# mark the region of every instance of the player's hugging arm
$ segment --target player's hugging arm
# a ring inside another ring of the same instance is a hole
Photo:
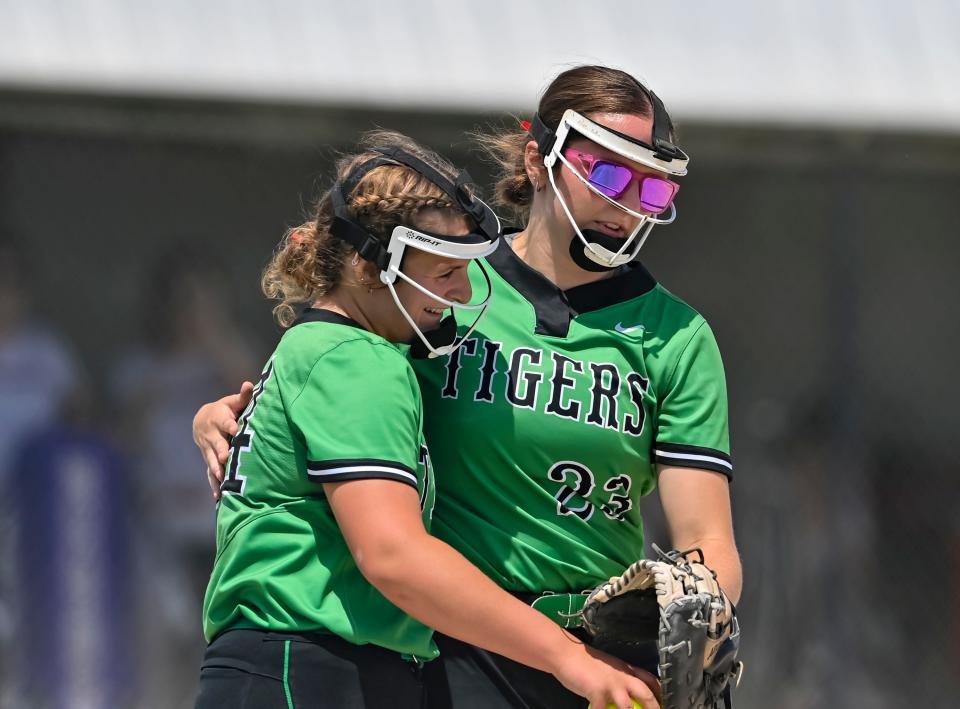
[[[620,662],[608,657],[604,663],[555,623],[499,587],[448,544],[430,535],[427,526],[433,504],[431,467],[419,426],[422,413],[417,383],[407,361],[399,353],[384,348],[381,359],[364,368],[365,376],[350,379],[317,375],[288,407],[294,425],[304,436],[309,463],[328,500],[340,530],[360,573],[395,606],[431,628],[556,676],[566,687],[604,706],[611,701],[629,707],[628,693],[651,707],[657,706],[652,691]],[[351,396],[366,406],[337,408],[335,424],[314,421],[326,401],[346,401]],[[326,371],[345,372],[357,356],[341,347],[325,357],[340,357]],[[351,472],[346,472],[345,462],[351,461]]]
[[[426,532],[421,520],[418,496],[412,487],[380,480],[364,480],[323,486],[356,563],[367,580],[397,606],[425,624],[451,636],[555,675],[567,688],[589,699],[596,706],[631,706],[628,694],[652,709],[660,706],[649,686],[634,675],[643,671],[630,669],[622,662],[593,650],[573,638],[546,617],[502,590],[454,549]],[[651,676],[646,678],[650,685],[657,684]]]
[[[660,706],[650,686],[656,686],[655,677],[640,678],[623,662],[588,647],[545,616],[502,589],[454,549],[428,532],[432,485],[429,460],[418,424],[422,414],[415,379],[404,357],[385,348],[364,348],[363,376],[325,376],[330,372],[349,372],[359,359],[359,353],[342,345],[324,355],[325,371],[314,370],[305,386],[287,400],[287,416],[304,445],[309,479],[321,487],[359,573],[392,604],[430,628],[554,675],[566,687],[598,706],[630,707],[632,696],[650,709]],[[250,396],[243,393],[204,406],[194,419],[194,437],[204,452],[216,456],[213,464],[221,466],[227,456],[220,457],[213,446],[229,432],[229,421],[245,407]],[[329,402],[349,402],[355,405],[337,407],[331,420],[318,414],[330,410]]]
[[[192,426],[193,438],[200,451],[207,468],[207,476],[214,498],[218,500],[221,496],[220,487],[224,477],[224,468],[229,452],[230,438],[237,433],[238,426],[236,421],[250,401],[254,387],[252,382],[244,380],[238,393],[228,395],[202,406],[195,415]]]

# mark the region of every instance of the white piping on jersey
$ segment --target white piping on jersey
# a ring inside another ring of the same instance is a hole
[[[373,466],[357,465],[355,466],[347,466],[318,471],[308,470],[308,477],[327,477],[358,472],[380,472],[398,475],[410,480],[415,485],[419,484],[416,476],[404,470],[397,468],[382,466]]]
[[[732,471],[733,467],[732,464],[720,458],[710,456],[694,454],[676,453],[666,452],[658,449],[654,449],[655,455],[659,457],[672,458],[683,460],[692,460],[710,462],[715,463],[727,468]]]

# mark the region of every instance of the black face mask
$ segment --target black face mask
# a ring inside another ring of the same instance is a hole
[[[450,315],[440,321],[437,328],[423,333],[425,337],[434,348],[438,348],[451,345],[455,341],[457,334],[457,323],[454,315]],[[411,344],[410,356],[416,359],[425,359],[429,357],[430,352],[418,336],[414,335]]]
[[[575,233],[570,243],[570,255],[575,264],[582,269],[591,272],[604,272],[616,269],[620,266],[608,266],[598,263],[590,258],[586,252],[587,248]],[[623,240],[603,233],[599,231],[585,229],[580,231],[586,241],[597,245],[615,253],[623,246]]]

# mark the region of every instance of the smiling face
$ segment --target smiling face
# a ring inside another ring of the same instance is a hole
[[[468,302],[471,296],[471,288],[467,272],[470,261],[434,255],[409,246],[405,252],[401,268],[404,274],[427,290],[447,300],[457,302]],[[395,286],[399,300],[422,332],[437,329],[448,306],[425,294],[402,279],[397,279]],[[375,332],[394,342],[408,342],[416,334],[396,307],[386,288],[381,288],[373,293],[379,303]],[[422,209],[412,221],[412,227],[423,231],[451,236],[465,236],[470,233],[469,222],[462,214],[440,209]]]

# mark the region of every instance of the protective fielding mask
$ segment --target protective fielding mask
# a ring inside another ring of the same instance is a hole
[[[634,260],[654,225],[672,223],[676,217],[676,209],[672,202],[678,186],[670,180],[656,176],[627,176],[622,171],[631,168],[611,161],[599,160],[588,154],[564,149],[571,134],[582,136],[630,161],[672,176],[681,176],[687,173],[688,155],[669,141],[669,118],[662,103],[653,92],[646,90],[653,105],[653,145],[598,124],[570,108],[565,111],[555,132],[545,125],[539,115],[534,116],[529,129],[543,156],[550,184],[575,232],[570,248],[571,257],[578,266],[589,271],[602,271],[614,269]],[[627,238],[619,238],[594,230],[580,229],[556,185],[554,166],[561,162],[594,194],[640,221]],[[637,179],[643,213],[630,209],[617,200],[632,183]],[[580,169],[571,163],[571,157],[581,163]]]
[[[412,248],[443,257],[466,260],[475,260],[489,255],[498,247],[502,229],[499,219],[489,206],[466,189],[472,181],[466,172],[460,172],[452,180],[413,154],[396,148],[376,151],[381,154],[357,166],[343,182],[335,183],[330,192],[334,215],[330,233],[354,247],[360,257],[373,263],[380,269],[380,280],[388,289],[397,307],[413,329],[416,337],[412,350],[413,356],[435,357],[449,354],[457,349],[472,332],[488,310],[492,289],[489,276],[482,263],[478,263],[487,287],[486,295],[479,302],[459,303],[448,300],[434,293],[403,272],[402,265],[406,249]],[[436,185],[476,224],[475,230],[466,236],[453,236],[431,233],[403,225],[395,226],[386,245],[351,216],[347,208],[347,200],[364,176],[378,166],[401,164],[419,173]],[[461,338],[456,338],[457,326],[454,314],[445,318],[437,329],[423,333],[400,299],[395,287],[398,278],[429,297],[452,309],[479,310],[479,315]]]

